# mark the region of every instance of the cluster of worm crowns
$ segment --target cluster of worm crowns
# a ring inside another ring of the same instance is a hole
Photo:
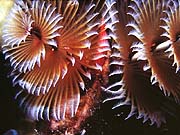
[[[12,68],[11,74],[13,85],[18,85],[21,89],[15,97],[19,101],[19,105],[30,119],[37,120],[54,120],[58,121],[77,116],[79,107],[82,107],[81,102],[93,102],[94,98],[82,98],[89,95],[104,92],[108,95],[104,102],[111,100],[118,100],[118,103],[112,108],[116,108],[123,105],[131,105],[131,109],[128,118],[135,114],[138,118],[142,118],[144,122],[150,120],[152,124],[159,126],[166,121],[165,114],[162,108],[166,106],[155,91],[160,91],[160,94],[168,97],[171,96],[178,104],[180,99],[180,75],[179,71],[180,61],[180,44],[179,40],[180,28],[180,0],[118,0],[92,1],[64,0],[51,1],[35,0],[24,1],[16,0],[12,9],[4,26],[3,33],[3,42],[2,49],[6,59],[9,61]],[[115,81],[107,83],[113,77]],[[96,91],[91,93],[88,91]]]

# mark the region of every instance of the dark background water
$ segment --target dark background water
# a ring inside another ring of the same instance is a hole
[[[0,134],[1,134],[5,131],[11,128],[17,128],[18,124],[19,113],[18,109],[19,110],[14,100],[14,96],[15,92],[14,88],[13,88],[10,80],[7,76],[8,70],[9,72],[8,66],[4,66],[7,64],[5,62],[2,54],[0,54],[0,100]]]
[[[143,123],[141,119],[139,120],[136,119],[135,116],[128,119],[129,120],[124,120],[128,114],[129,108],[130,110],[129,106],[125,106],[117,109],[112,110],[111,108],[115,101],[113,102],[107,102],[99,106],[91,117],[89,117],[82,128],[86,130],[86,135],[180,135],[180,110],[178,105],[174,103],[170,104],[174,109],[173,115],[167,115],[167,123],[162,125],[159,129],[154,125],[150,126],[149,121],[145,123]],[[15,89],[12,85],[10,79],[6,77],[9,71],[8,67],[5,62],[2,54],[0,54],[0,109],[0,134],[2,134],[8,130],[11,129],[17,129],[26,130],[26,129],[28,125],[24,125],[22,121],[22,116],[23,116],[18,107],[14,98],[15,93]]]

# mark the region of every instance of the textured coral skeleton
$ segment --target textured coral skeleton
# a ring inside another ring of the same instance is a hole
[[[85,112],[93,106],[99,99],[103,89],[107,96],[104,102],[114,100],[118,100],[118,104],[114,105],[113,109],[125,105],[131,105],[131,109],[127,118],[136,115],[138,119],[142,118],[144,123],[149,119],[152,125],[155,123],[158,127],[167,121],[163,110],[167,107],[161,97],[166,96],[175,100],[178,104],[180,99],[180,75],[179,71],[180,59],[179,51],[180,17],[180,0],[127,0],[83,1],[73,0],[65,1],[61,0],[57,1],[30,0],[26,1],[20,1],[16,0],[12,9],[4,26],[3,35],[3,43],[2,47],[5,57],[9,62],[12,68],[11,76],[14,85],[20,86],[21,90],[15,96],[24,112],[30,119],[37,120],[44,120],[53,121],[57,126],[68,126],[72,123],[65,125],[57,124],[55,121],[67,120],[78,117],[78,122],[84,121],[79,117],[86,119],[89,115],[85,116],[78,109]],[[98,94],[93,97],[99,97],[94,102],[91,90]],[[111,77],[116,79],[107,86],[108,81]],[[79,129],[79,122],[73,125],[78,125]],[[85,93],[82,97],[81,92]],[[105,74],[109,74],[108,78]],[[87,84],[91,81],[91,85]],[[54,125],[54,129],[58,128]],[[91,102],[88,104],[84,103]]]

